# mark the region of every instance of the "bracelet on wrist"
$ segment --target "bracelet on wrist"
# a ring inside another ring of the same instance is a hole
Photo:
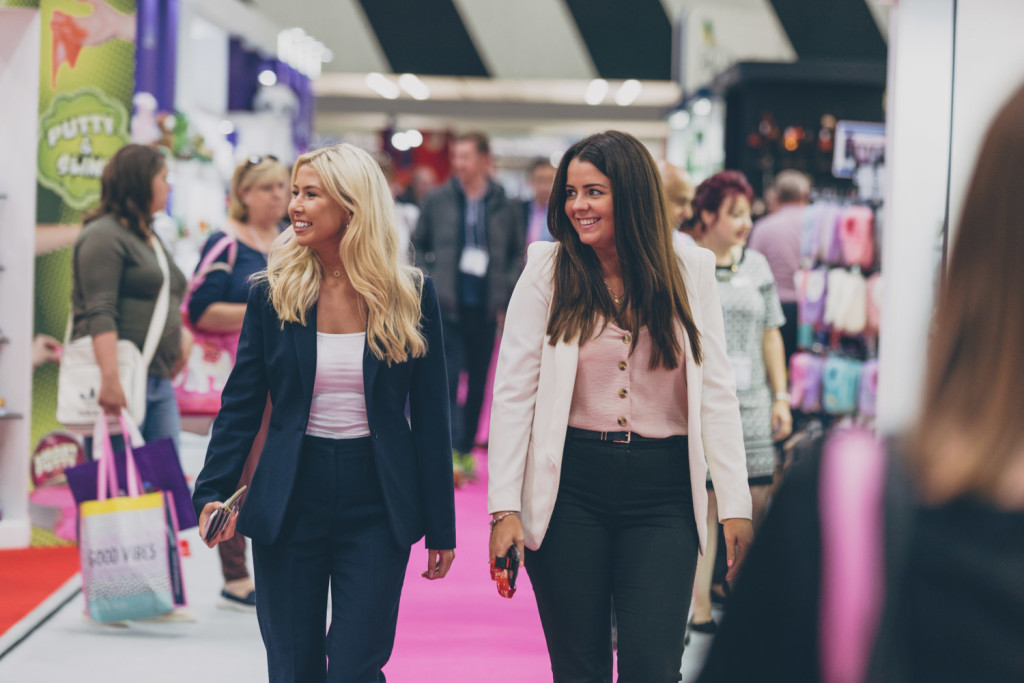
[[[493,532],[494,527],[502,520],[510,516],[518,516],[519,513],[515,511],[509,511],[496,515],[490,522],[490,528]]]
[[[786,392],[776,392],[774,395],[774,401],[783,401],[789,403],[791,399],[790,393]]]

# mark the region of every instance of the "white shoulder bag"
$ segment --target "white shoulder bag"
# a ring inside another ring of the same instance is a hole
[[[101,372],[94,353],[92,336],[84,336],[71,342],[73,310],[69,315],[58,379],[57,420],[70,430],[90,433],[102,409],[98,403],[101,380]],[[155,252],[163,278],[142,351],[131,341],[119,338],[116,345],[118,373],[129,413],[138,425],[145,419],[148,369],[161,339],[166,322],[169,303],[169,268],[162,244],[154,237]],[[117,421],[117,415],[112,420]]]

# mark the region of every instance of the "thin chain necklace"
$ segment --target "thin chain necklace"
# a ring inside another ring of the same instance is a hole
[[[620,306],[623,302],[625,297],[625,292],[620,296],[616,296],[616,295],[609,285],[605,281],[607,291],[608,291],[613,301],[616,306]]]

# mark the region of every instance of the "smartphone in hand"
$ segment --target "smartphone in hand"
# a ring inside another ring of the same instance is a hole
[[[240,507],[242,499],[242,495],[248,486],[243,485],[219,508],[212,513],[208,521],[204,540],[208,542],[215,538],[226,525],[233,513],[237,512]]]

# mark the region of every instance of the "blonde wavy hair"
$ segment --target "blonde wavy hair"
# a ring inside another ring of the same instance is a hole
[[[316,171],[326,193],[348,211],[351,218],[344,232],[339,249],[341,260],[351,283],[360,296],[362,309],[367,313],[367,344],[377,358],[390,364],[425,355],[427,344],[421,330],[420,302],[424,277],[418,268],[401,265],[393,197],[379,165],[370,154],[348,143],[308,152],[297,159],[292,172],[293,185],[300,168],[308,164]],[[306,325],[308,312],[316,303],[326,273],[315,250],[296,243],[293,227],[289,227],[275,239],[268,256],[268,269],[256,278],[268,281],[271,303],[281,321]]]

